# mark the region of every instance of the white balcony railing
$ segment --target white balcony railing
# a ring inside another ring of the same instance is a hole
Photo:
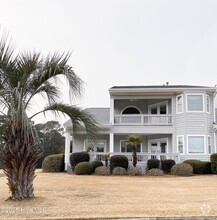
[[[171,159],[178,163],[180,159],[179,157],[179,153],[137,153],[137,162],[140,163],[148,163],[146,162],[150,159],[157,159],[162,160]],[[104,161],[103,156],[104,155],[111,155],[109,156],[116,155],[125,155],[128,159],[128,160],[131,164],[133,160],[132,155],[132,153],[110,152],[105,153],[97,152],[90,152],[90,155],[91,161],[98,160]]]
[[[170,115],[155,115],[147,114],[145,115],[141,114],[137,114],[135,115],[115,115],[114,118],[114,124],[119,125],[168,125],[172,124],[172,116]]]

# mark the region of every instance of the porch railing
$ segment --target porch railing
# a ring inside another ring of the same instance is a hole
[[[148,163],[146,162],[150,159],[157,159],[161,160],[170,159],[175,160],[176,163],[178,163],[180,159],[179,157],[179,153],[137,153],[137,162],[140,163]],[[91,161],[98,160],[104,161],[103,156],[104,155],[111,155],[109,156],[116,155],[125,155],[130,163],[133,161],[132,154],[133,153],[129,153],[111,152],[104,153],[98,152],[90,152],[90,155]]]
[[[114,118],[114,124],[119,125],[167,125],[172,124],[172,116],[170,115],[154,115],[149,114],[143,115],[145,114],[139,114],[141,115],[135,114],[137,115],[115,115]]]

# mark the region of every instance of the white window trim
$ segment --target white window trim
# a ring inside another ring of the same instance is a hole
[[[121,115],[123,115],[124,110],[126,110],[128,108],[133,108],[137,109],[140,113],[141,114],[143,113],[141,111],[138,107],[134,106],[129,106],[125,107],[123,110],[122,108]],[[139,114],[138,113],[138,115],[139,115]]]
[[[211,102],[210,95],[206,95],[206,112],[209,114],[210,114],[211,106]],[[208,101],[209,107],[209,111],[208,112],[207,106],[207,102]],[[209,99],[207,100],[207,98]]]
[[[200,134],[188,134],[187,137],[187,154],[190,155],[206,155],[206,147],[207,149],[206,144],[206,135]],[[189,153],[189,141],[188,140],[190,136],[193,137],[191,136],[196,137],[203,137],[204,139],[204,153]]]
[[[177,152],[181,154],[179,155],[184,155],[185,153],[185,144],[184,135],[177,135]],[[183,140],[183,153],[180,153],[179,150],[179,140],[180,136]]]
[[[176,98],[176,114],[180,114],[184,112],[184,97],[182,93],[181,95],[177,95]],[[182,108],[181,112],[178,112],[178,97],[182,96],[180,97],[182,97]]]
[[[211,155],[212,154],[212,150],[211,137],[210,135],[207,135],[207,151],[208,155]],[[209,142],[209,137],[210,139],[211,152],[209,152],[209,144],[208,146]]]
[[[119,152],[122,153],[132,153],[130,152],[121,152],[121,142],[126,142],[126,140],[120,140],[120,148]],[[142,142],[140,145],[140,152],[136,152],[138,153],[142,153]]]
[[[161,114],[159,113],[160,109],[160,106],[165,105],[166,105],[166,111],[168,115],[168,109],[169,111],[168,105],[168,101],[163,101],[161,102],[149,105],[148,106],[148,114],[151,114],[151,108],[156,107],[157,107],[157,115]]]
[[[99,139],[101,140],[96,140],[96,142],[104,142],[105,143],[104,152],[106,152],[107,145],[106,144],[106,140],[104,139]],[[87,146],[86,145],[87,139],[85,139],[84,142],[84,151],[88,150],[87,149]],[[96,152],[95,150],[94,152]]]
[[[156,139],[149,139],[148,142],[148,153],[151,153],[151,143],[153,142],[157,142],[158,145],[158,142],[165,141],[166,141],[167,145],[166,146],[166,153],[168,153],[168,147],[169,149],[168,142],[168,138],[160,138]]]
[[[205,109],[204,103],[205,105],[204,100],[204,93],[187,93],[186,96],[186,112],[189,113],[201,113],[205,111],[204,109]],[[190,95],[194,96],[192,95],[201,95],[202,97],[203,110],[201,111],[188,111],[188,96]]]

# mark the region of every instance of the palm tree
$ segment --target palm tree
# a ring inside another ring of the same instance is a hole
[[[93,139],[98,129],[95,121],[92,116],[83,110],[75,106],[68,105],[60,102],[60,88],[58,87],[61,75],[63,76],[69,88],[71,98],[76,98],[80,96],[82,92],[82,81],[74,72],[71,66],[67,64],[70,56],[69,54],[55,54],[44,57],[39,53],[34,52],[25,54],[17,53],[16,54],[8,37],[0,37],[0,99],[1,113],[7,117],[6,124],[6,128],[4,136],[5,145],[3,153],[4,171],[8,180],[8,185],[11,191],[11,195],[10,199],[17,200],[22,200],[26,198],[30,198],[34,196],[33,182],[35,175],[36,162],[40,156],[40,152],[39,141],[36,130],[32,122],[32,118],[40,113],[45,113],[52,110],[55,113],[62,113],[67,115],[71,118],[75,131],[78,126],[84,126],[89,139]],[[31,107],[33,108],[36,101],[40,102],[38,98],[42,99],[48,104],[38,112],[30,114]]]
[[[140,136],[133,135],[129,135],[126,141],[126,144],[132,147],[132,150],[133,154],[132,152],[133,162],[133,166],[136,167],[137,161],[137,146],[143,142],[143,138]]]

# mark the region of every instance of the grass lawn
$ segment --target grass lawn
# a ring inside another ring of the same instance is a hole
[[[99,176],[78,176],[65,173],[42,173],[39,169],[34,183],[36,198],[20,202],[5,201],[9,196],[9,190],[6,184],[6,178],[0,171],[0,219],[7,219],[26,218],[24,219],[36,218],[41,219],[58,218],[62,219],[67,218],[108,218],[141,217],[180,217],[203,216],[217,216],[217,198],[216,194],[217,184],[217,175],[204,175],[189,177],[176,177],[172,176],[156,177],[132,177],[124,176],[120,177],[114,176],[105,177]]]

